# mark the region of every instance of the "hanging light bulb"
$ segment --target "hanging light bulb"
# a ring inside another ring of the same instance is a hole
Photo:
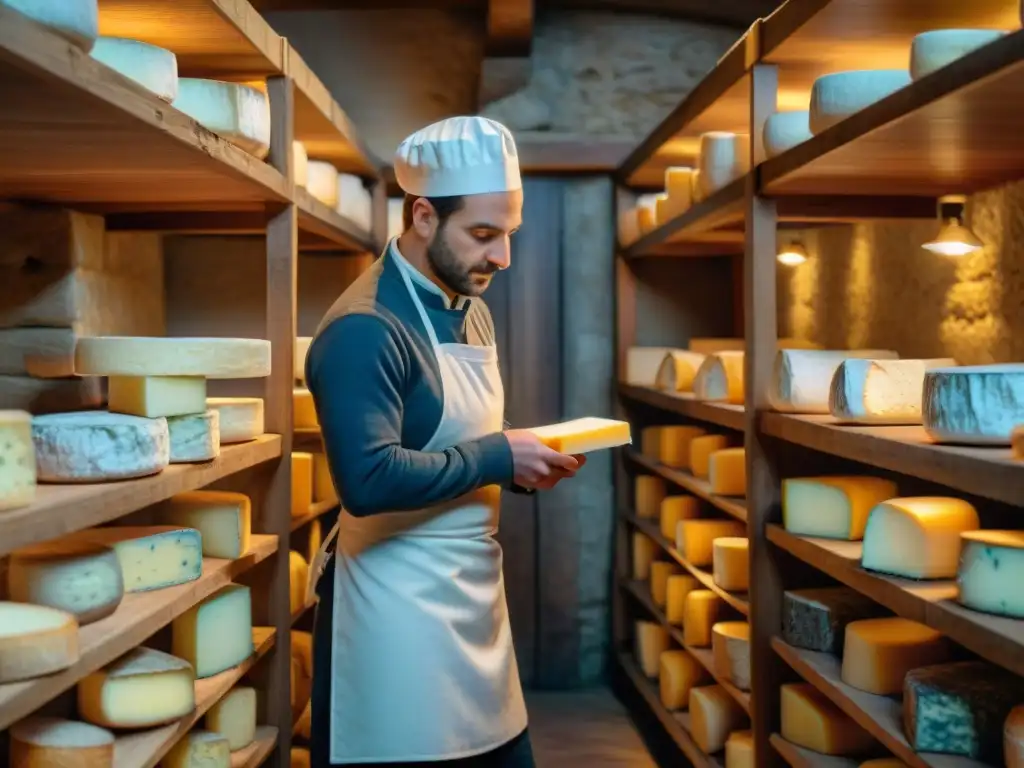
[[[794,241],[787,244],[777,255],[777,261],[781,264],[788,266],[796,266],[804,263],[807,259],[807,252],[801,242]]]
[[[962,195],[949,195],[938,199],[938,217],[941,223],[938,231],[932,240],[921,245],[923,249],[941,255],[955,257],[967,255],[982,247],[983,243],[964,222],[964,212],[967,198]]]

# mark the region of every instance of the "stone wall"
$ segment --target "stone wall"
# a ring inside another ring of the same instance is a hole
[[[1024,360],[1024,337],[1017,331],[1024,326],[1024,182],[974,195],[968,202],[968,223],[987,246],[969,256],[956,258],[938,256],[919,247],[936,233],[936,221],[882,222],[820,229],[802,233],[810,257],[799,267],[779,267],[778,296],[779,335],[804,337],[834,348],[892,348],[905,357],[953,357],[963,365]]]

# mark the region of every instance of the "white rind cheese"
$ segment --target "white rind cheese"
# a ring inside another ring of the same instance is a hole
[[[744,403],[745,381],[744,364],[744,351],[724,351],[714,354],[709,354],[702,363],[694,379],[693,390],[696,399],[704,401],[740,404]]]
[[[769,391],[769,401],[774,410],[788,413],[829,414],[829,402],[832,380],[837,368],[844,359],[860,358],[897,359],[897,353],[885,350],[845,350],[841,351],[794,349],[781,349],[776,354]]]
[[[802,143],[812,138],[809,123],[809,111],[788,111],[774,113],[766,119],[763,131],[763,140],[766,156],[770,158],[777,156]]]
[[[0,458],[3,462],[0,466],[0,511],[30,506],[34,501],[37,475],[35,449],[32,438],[32,416],[27,411],[0,411]]]
[[[669,347],[647,346],[628,347],[626,359],[625,384],[636,386],[655,387],[659,369],[665,356],[675,350]]]
[[[220,441],[222,445],[253,440],[264,433],[264,399],[251,397],[214,397],[206,399],[206,408],[218,411],[219,417],[219,425]]]
[[[837,367],[830,386],[829,409],[833,417],[849,423],[887,425],[920,424],[922,420],[921,406],[925,372],[932,368],[956,366],[956,360],[945,358],[928,360],[890,360],[846,359]]]
[[[244,686],[237,686],[230,691],[207,711],[205,725],[211,731],[220,734],[227,738],[230,750],[235,751],[248,746],[255,738],[257,714],[257,696],[255,688]]]
[[[906,86],[912,81],[908,70],[859,70],[829,74],[818,78],[812,85],[809,115],[809,126],[812,133],[817,135],[843,120]]]
[[[176,56],[171,51],[136,40],[114,37],[99,37],[91,51],[91,56],[126,77],[134,81],[166,102],[173,102],[178,92],[178,74]]]
[[[869,514],[876,505],[896,496],[898,492],[896,483],[884,478],[857,476],[824,476],[805,478],[785,478],[782,482],[782,503],[783,525],[788,532],[796,535],[855,541],[862,539]]]
[[[189,116],[201,125],[237,147],[260,159],[265,158],[269,152],[271,128],[271,118],[269,101],[267,95],[253,87],[242,84],[195,78],[180,78],[178,82],[178,94],[171,105]]]
[[[994,42],[1003,36],[1004,32],[998,30],[978,29],[939,29],[918,34],[911,42],[910,73],[913,80],[918,80],[979,48]]]
[[[326,161],[310,160],[307,165],[307,179],[306,188],[312,196],[321,202],[333,208],[338,205],[338,172],[334,165]]]
[[[168,376],[201,377],[216,379],[263,378],[271,373],[271,342],[260,339],[223,338],[184,338],[103,336],[81,338],[76,347],[76,373],[85,376],[136,376],[147,377]]]
[[[202,544],[200,531],[194,529],[163,525],[159,526],[114,526],[85,529],[70,535],[68,540],[98,543],[112,547],[117,555],[121,568],[125,593],[140,592],[175,586],[197,580],[202,572]]]
[[[978,445],[1010,445],[1013,427],[1024,422],[1024,364],[1002,364],[934,369],[925,373],[922,406],[924,428],[936,442]]]
[[[8,595],[13,601],[47,606],[64,611],[74,616],[79,625],[86,625],[111,615],[122,601],[124,590],[121,566],[114,550],[101,544],[58,540],[43,543],[17,550],[10,556],[7,575]]]
[[[24,603],[0,601],[0,684],[30,679],[66,669],[79,661],[78,626],[72,614],[49,607]]]
[[[657,372],[655,386],[659,389],[675,393],[692,391],[695,377],[705,359],[704,355],[697,353],[681,350],[671,350],[664,358]]]
[[[11,765],[20,768],[113,768],[115,737],[110,731],[87,723],[50,717],[31,716],[10,726],[10,744]]]
[[[964,532],[961,537],[962,548],[957,576],[959,591],[958,599],[961,604],[974,610],[1024,620],[1024,592],[1020,589],[1024,580],[1024,531],[1010,530],[983,530]]]
[[[340,173],[337,178],[337,196],[336,209],[338,213],[349,219],[366,233],[372,229],[372,196],[360,177],[350,174]]]
[[[99,34],[98,13],[98,0],[0,0],[0,4],[11,8],[48,27],[83,50],[90,52]]]
[[[167,419],[170,441],[170,463],[188,463],[210,461],[219,456],[220,450],[219,413],[215,410],[208,410],[203,413],[169,417]]]
[[[236,559],[247,553],[251,542],[251,499],[242,493],[226,491],[200,490],[176,494],[158,507],[160,519],[170,525],[196,529],[200,533],[202,556],[230,559]]]
[[[304,145],[299,141],[293,141],[293,166],[294,182],[296,186],[305,187],[307,183],[308,173],[308,156]]]
[[[710,132],[702,134],[700,141],[699,164],[699,185],[705,199],[749,171],[750,148],[749,135],[724,132]]]
[[[156,474],[166,468],[169,462],[169,434],[166,419],[151,419],[102,411],[39,415],[32,421],[32,434],[36,456],[39,481],[61,483],[84,483],[135,478]]]

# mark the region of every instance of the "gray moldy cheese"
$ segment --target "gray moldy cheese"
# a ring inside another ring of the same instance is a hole
[[[827,587],[810,589],[786,591],[784,595],[783,612],[783,634],[785,642],[796,648],[828,653],[838,656],[842,655],[846,625],[856,620],[886,616],[890,614],[886,609],[854,590],[846,587]]]

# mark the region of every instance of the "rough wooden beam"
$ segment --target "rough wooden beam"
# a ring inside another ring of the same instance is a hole
[[[487,12],[487,33],[486,52],[489,57],[528,57],[531,49],[534,23],[534,0],[489,0]]]

